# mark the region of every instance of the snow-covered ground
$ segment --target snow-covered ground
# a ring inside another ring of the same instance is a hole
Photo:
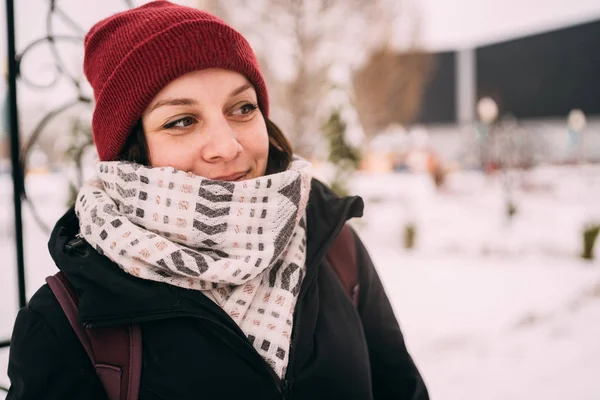
[[[587,223],[600,223],[600,166],[575,167],[542,167],[527,174],[527,190],[519,190],[514,194],[519,211],[511,222],[506,221],[500,180],[487,179],[476,172],[458,172],[449,176],[446,190],[437,193],[427,176],[415,174],[358,175],[352,183],[353,191],[366,200],[365,218],[354,222],[374,259],[406,336],[407,344],[429,387],[433,398],[447,400],[563,399],[600,400],[600,250],[596,249],[596,262],[580,260],[582,227]],[[0,245],[5,275],[1,282],[0,339],[9,337],[17,307],[12,232],[11,177],[0,176]],[[45,248],[47,237],[35,224],[25,206],[27,293],[32,295],[54,268]],[[66,180],[57,175],[30,175],[27,184],[30,194],[49,223],[64,212]],[[410,252],[402,248],[403,227],[410,222],[417,226],[416,248]],[[0,350],[0,364],[5,372],[8,350]],[[6,375],[1,373],[0,384],[8,385]]]
[[[600,167],[546,167],[530,172],[526,177],[530,190],[514,193],[519,210],[511,224],[506,221],[500,181],[488,181],[477,172],[462,172],[450,176],[446,190],[437,194],[427,177],[416,175],[362,176],[354,181],[354,190],[366,199],[365,226],[358,224],[363,238],[372,254],[406,336],[409,349],[427,381],[433,399],[465,400],[526,399],[561,399],[600,400],[600,250],[596,248],[596,262],[585,262],[578,258],[581,251],[581,230],[586,223],[600,223]],[[417,226],[417,248],[411,252],[402,249],[402,230],[407,221]]]

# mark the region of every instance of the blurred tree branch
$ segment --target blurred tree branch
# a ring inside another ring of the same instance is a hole
[[[332,111],[327,106],[327,96],[332,87],[344,87],[352,93],[351,71],[365,64],[376,49],[390,49],[395,33],[394,23],[403,12],[402,2],[386,0],[204,0],[199,2],[200,7],[218,15],[244,34],[250,41],[257,54],[264,75],[269,84],[273,117],[291,140],[296,152],[309,158],[314,156],[322,138],[321,127]],[[420,92],[416,87],[423,83],[423,79],[412,80],[412,74],[405,80],[390,83],[393,77],[399,77],[399,72],[392,69],[396,66],[392,64],[383,73],[383,85],[371,85],[360,79],[361,85],[369,92],[365,95],[362,90],[354,91],[358,99],[364,96],[381,100],[376,103],[388,105],[394,94],[387,90],[391,86],[396,92],[411,95]],[[361,114],[361,123],[370,119],[362,116],[373,111],[368,107]],[[381,80],[381,71],[377,71],[372,77]],[[391,104],[396,104],[404,100],[395,97]],[[380,124],[369,130],[372,131],[379,128]],[[408,34],[417,34],[415,29]]]
[[[353,75],[353,84],[355,95],[355,105],[364,131],[367,137],[372,137],[389,125],[395,123],[405,126],[413,122],[418,115],[424,90],[433,65],[431,55],[423,52],[414,51],[402,54],[397,53],[390,49],[383,48],[375,52],[364,67],[356,71]]]

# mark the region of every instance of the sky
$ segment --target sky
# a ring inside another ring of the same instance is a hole
[[[600,19],[600,1],[595,0],[454,0],[418,0],[422,21],[422,42],[425,47],[432,50],[442,50],[466,48],[488,43],[502,41],[522,36]]]

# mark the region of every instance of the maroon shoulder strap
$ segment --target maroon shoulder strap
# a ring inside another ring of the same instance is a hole
[[[69,282],[61,271],[55,275],[47,277],[46,281],[60,304],[72,327],[92,362],[110,400],[137,400],[139,396],[139,388],[141,377],[142,344],[140,327],[136,325],[113,326],[104,328],[85,329],[78,319],[78,312],[77,307],[79,299]]]
[[[359,283],[358,276],[358,269],[356,257],[356,249],[354,235],[350,227],[345,224],[330,247],[326,255],[327,260],[338,276],[346,291],[351,298],[354,305],[358,306]]]

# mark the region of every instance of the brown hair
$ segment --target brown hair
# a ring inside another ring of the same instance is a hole
[[[269,139],[269,153],[266,171],[266,175],[272,174],[284,171],[288,169],[292,159],[293,153],[291,145],[278,126],[269,119],[265,117],[266,126]],[[115,161],[131,161],[146,166],[150,166],[150,155],[145,136],[141,120],[134,126],[122,150],[117,157]]]

